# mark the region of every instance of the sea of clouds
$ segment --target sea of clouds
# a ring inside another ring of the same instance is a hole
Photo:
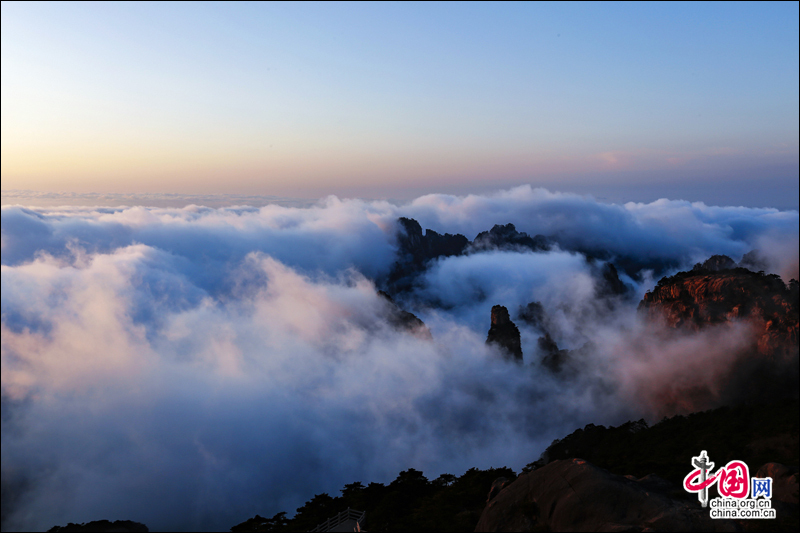
[[[722,402],[736,348],[746,341],[747,327],[736,325],[683,335],[669,334],[639,319],[635,307],[661,274],[686,269],[716,253],[737,259],[758,248],[770,270],[787,280],[798,277],[798,211],[715,206],[671,200],[620,205],[525,186],[484,196],[427,195],[404,205],[330,197],[306,208],[272,204],[261,207],[45,207],[2,206],[2,436],[3,530],[36,529],[100,519],[140,521],[155,529],[224,530],[252,516],[293,510],[316,493],[336,493],[347,482],[391,481],[401,469],[417,468],[433,479],[443,472],[459,475],[471,467],[521,467],[537,458],[550,442],[588,423],[616,424],[641,416],[649,419]],[[402,307],[417,314],[432,331],[432,341],[389,326],[389,305],[377,294],[397,258],[397,217],[415,218],[425,228],[473,237],[496,224],[514,223],[519,231],[553,237],[560,244],[548,252],[489,251],[437,260],[420,276],[414,290],[394,297]],[[506,361],[485,344],[492,305],[506,305],[514,319],[517,308],[539,300],[548,314],[548,329],[561,348],[581,349],[567,378],[542,368],[536,342],[542,332],[521,323],[525,367]],[[596,298],[597,266],[573,250],[603,252],[603,261],[623,257],[663,266],[662,272],[645,269],[621,275],[633,296],[608,300]],[[675,402],[675,388],[703,389],[701,395]]]

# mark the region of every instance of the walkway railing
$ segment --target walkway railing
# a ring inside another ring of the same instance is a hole
[[[360,526],[364,519],[366,512],[359,511],[348,508],[346,510],[341,512],[315,527],[311,532],[325,532],[332,531],[339,526],[348,521],[355,521]]]

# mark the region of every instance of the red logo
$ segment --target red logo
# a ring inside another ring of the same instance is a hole
[[[717,473],[717,488],[722,496],[736,498],[747,498],[750,485],[748,467],[744,462],[738,461],[731,461]]]
[[[713,474],[710,473],[713,466],[704,450],[699,457],[693,458],[693,464],[696,468],[684,478],[684,487],[688,492],[699,493],[700,502],[705,507],[708,500],[707,489],[716,483],[719,493],[724,497],[744,499],[749,495],[750,481],[748,466],[744,462],[735,460],[730,462]]]

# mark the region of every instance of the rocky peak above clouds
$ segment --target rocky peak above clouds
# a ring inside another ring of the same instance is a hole
[[[428,262],[442,256],[448,257],[463,254],[469,244],[469,240],[464,235],[458,234],[454,235],[446,233],[442,235],[428,228],[424,234],[421,226],[415,219],[400,217],[398,221],[399,226],[397,234],[398,252],[396,261],[387,279],[387,284],[394,291],[408,290],[413,284],[415,276],[424,270]]]
[[[778,275],[758,273],[739,267],[718,269],[724,265],[729,265],[733,262],[724,256],[716,256],[687,272],[680,272],[673,276],[662,278],[654,289],[646,293],[639,305],[639,311],[652,319],[664,319],[670,328],[688,328],[696,330],[712,325],[744,320],[752,325],[756,331],[759,354],[770,358],[787,355],[793,347],[796,353],[798,342],[798,282],[792,279],[787,287]]]
[[[704,262],[695,264],[692,271],[707,271],[716,272],[736,268],[738,265],[729,257],[725,255],[713,255]]]
[[[797,397],[799,391],[798,376],[800,359],[798,351],[798,282],[793,279],[787,286],[778,275],[755,272],[739,267],[713,270],[718,267],[731,264],[723,259],[715,259],[694,269],[661,279],[653,290],[646,293],[638,307],[639,314],[657,331],[665,326],[658,334],[686,338],[699,333],[718,335],[720,339],[739,338],[724,356],[726,367],[717,385],[710,391],[714,397],[729,401],[762,401],[775,397]],[[676,397],[675,391],[664,391],[666,396],[679,403],[691,391],[682,391]],[[709,346],[702,352],[694,354],[695,358],[704,356],[713,346]]]
[[[417,220],[402,217],[398,220],[403,231],[398,232],[398,241],[401,253],[410,257],[413,263],[420,265],[431,259],[444,256],[462,255],[470,241],[464,236],[460,234],[453,235],[448,233],[440,234],[430,229],[426,229],[424,236],[421,227]]]
[[[519,232],[512,223],[494,225],[491,230],[480,232],[472,242],[462,234],[440,234],[431,229],[425,229],[413,218],[399,217],[396,237],[398,248],[396,260],[386,280],[385,287],[394,293],[412,290],[418,277],[428,267],[429,263],[439,258],[474,254],[493,251],[512,252],[547,252],[554,249],[555,241],[543,235],[530,236],[524,232]],[[606,298],[630,294],[629,288],[621,281],[616,267],[608,261],[598,261],[597,257],[578,250],[573,251],[582,255],[592,266],[593,275],[596,279],[596,294],[598,298]]]
[[[500,305],[496,305],[492,307],[491,316],[491,326],[488,333],[486,343],[497,345],[508,357],[517,362],[522,362],[523,358],[519,328],[511,321],[507,308]]]
[[[517,231],[514,224],[509,223],[504,225],[494,225],[491,230],[479,233],[471,244],[471,250],[477,251],[493,249],[506,250],[521,250],[542,251],[550,248],[551,244],[548,238],[542,235],[537,235],[531,238],[527,233]]]

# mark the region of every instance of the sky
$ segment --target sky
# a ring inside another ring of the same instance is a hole
[[[651,202],[662,197],[710,204],[789,209],[798,208],[798,38],[798,3],[567,3],[493,4],[78,3],[2,2],[2,190],[18,193],[118,194],[255,195],[316,199],[327,195],[408,201],[429,192],[465,195],[528,184],[620,202]]]

